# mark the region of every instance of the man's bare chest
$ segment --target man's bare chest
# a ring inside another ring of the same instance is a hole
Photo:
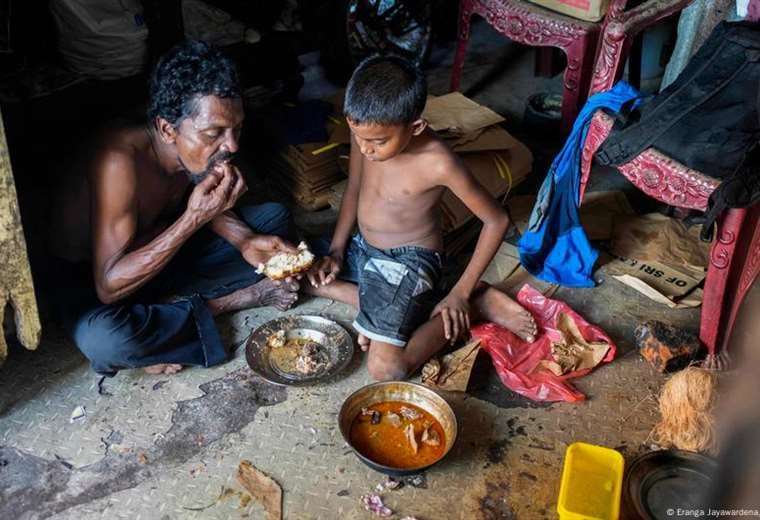
[[[138,205],[139,227],[144,230],[154,227],[157,223],[168,224],[179,216],[183,208],[187,187],[184,183],[172,182],[148,182],[138,192]]]

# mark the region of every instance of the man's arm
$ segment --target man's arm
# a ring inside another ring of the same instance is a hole
[[[131,294],[144,285],[165,266],[188,238],[223,208],[230,191],[231,179],[224,176],[220,182],[218,176],[210,175],[193,190],[187,208],[177,220],[148,243],[140,247],[134,247],[138,232],[137,175],[133,158],[128,153],[117,151],[108,153],[90,177],[91,185],[91,227],[93,251],[93,266],[95,285],[99,299],[106,304],[115,302]]]
[[[240,252],[245,246],[255,235],[255,234],[247,224],[238,218],[233,211],[228,210],[214,218],[209,224],[212,231],[223,238]]]

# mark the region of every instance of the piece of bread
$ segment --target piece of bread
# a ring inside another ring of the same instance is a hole
[[[281,280],[307,270],[314,264],[315,257],[309,250],[307,245],[302,241],[297,248],[299,252],[297,254],[285,253],[279,253],[271,257],[266,264],[259,264],[256,272],[264,274],[268,278],[274,280]]]

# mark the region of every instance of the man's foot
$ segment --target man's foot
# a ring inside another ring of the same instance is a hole
[[[250,286],[236,291],[230,294],[207,302],[214,316],[224,313],[256,307],[273,306],[279,310],[284,311],[290,309],[298,299],[298,283],[285,281],[277,283],[266,278]]]
[[[493,322],[509,330],[527,342],[533,342],[537,333],[537,327],[532,315],[518,303],[506,294],[488,285],[483,291],[473,302],[483,319]]]
[[[183,369],[183,366],[179,364],[164,363],[162,364],[158,364],[146,367],[143,369],[146,373],[155,375],[160,374],[172,375],[177,373]]]
[[[362,351],[366,352],[369,348],[370,344],[370,339],[365,336],[359,333],[358,338],[358,343]]]

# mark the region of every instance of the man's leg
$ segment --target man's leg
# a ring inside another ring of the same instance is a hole
[[[71,323],[71,333],[76,344],[88,358],[96,372],[110,376],[123,369],[155,366],[156,372],[173,373],[184,365],[212,366],[227,360],[228,355],[204,301],[196,296],[169,304],[148,305],[132,303],[120,305],[99,306],[81,315]]]

